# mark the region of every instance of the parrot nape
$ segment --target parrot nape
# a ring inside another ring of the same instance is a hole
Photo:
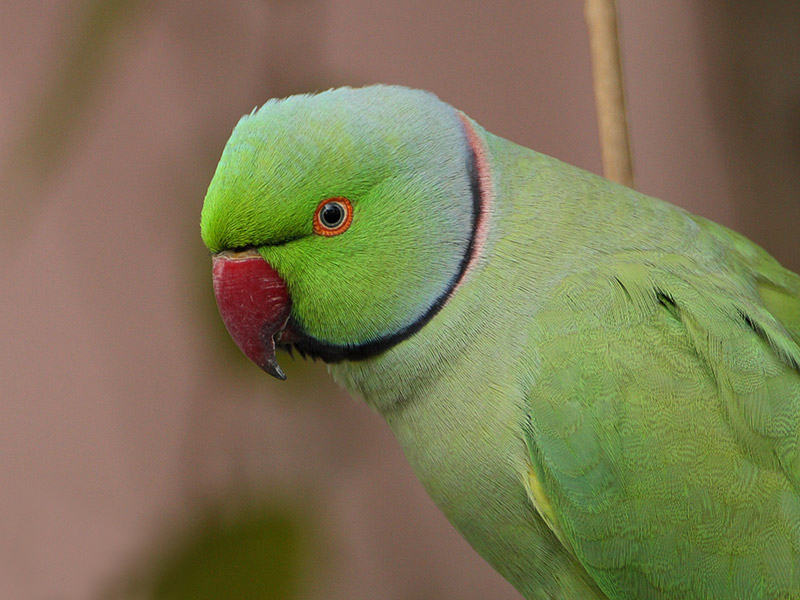
[[[224,149],[201,210],[201,236],[213,256],[213,284],[221,315],[237,346],[263,370],[284,379],[275,357],[275,346],[324,360],[336,380],[383,415],[432,499],[476,550],[527,598],[749,598],[800,598],[800,278],[744,237],[717,224],[491,134],[431,93],[394,86],[372,86],[271,100],[239,121]]]

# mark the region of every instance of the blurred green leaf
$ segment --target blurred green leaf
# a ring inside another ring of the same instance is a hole
[[[121,593],[113,593],[106,597],[118,599],[179,600],[295,600],[302,597],[304,575],[308,575],[311,554],[310,537],[313,529],[308,525],[308,514],[297,507],[290,508],[269,503],[252,503],[232,511],[213,509],[200,515],[193,526],[165,549],[157,548],[146,565],[133,573],[129,573]]]

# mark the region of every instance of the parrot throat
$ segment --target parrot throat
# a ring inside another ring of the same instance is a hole
[[[457,114],[464,129],[468,149],[466,169],[469,177],[471,200],[471,229],[470,238],[457,270],[446,289],[415,321],[395,332],[365,343],[354,345],[340,345],[325,343],[307,334],[293,316],[289,320],[286,329],[292,332],[291,344],[301,355],[320,359],[327,363],[335,363],[345,360],[354,361],[363,360],[380,354],[412,336],[422,329],[444,306],[464,281],[477,262],[481,254],[486,240],[488,227],[488,215],[491,199],[491,183],[488,165],[487,151],[482,140],[475,130],[471,121],[459,110]]]

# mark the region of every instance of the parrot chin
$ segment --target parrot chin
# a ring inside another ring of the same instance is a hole
[[[281,380],[287,379],[275,358],[275,339],[281,337],[289,319],[291,302],[286,284],[274,269],[253,247],[242,251],[223,251],[213,255],[213,286],[220,314],[230,335],[242,352],[264,371]]]

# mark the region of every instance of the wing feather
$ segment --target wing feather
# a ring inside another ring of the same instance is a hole
[[[566,277],[531,327],[530,338],[538,357],[536,371],[528,374],[530,417],[527,441],[532,462],[557,524],[578,557],[610,597],[682,598],[687,596],[768,598],[800,594],[800,332],[800,280],[760,254],[739,259],[757,263],[749,280],[718,271],[706,272],[685,257],[652,257],[627,255],[591,272]]]

